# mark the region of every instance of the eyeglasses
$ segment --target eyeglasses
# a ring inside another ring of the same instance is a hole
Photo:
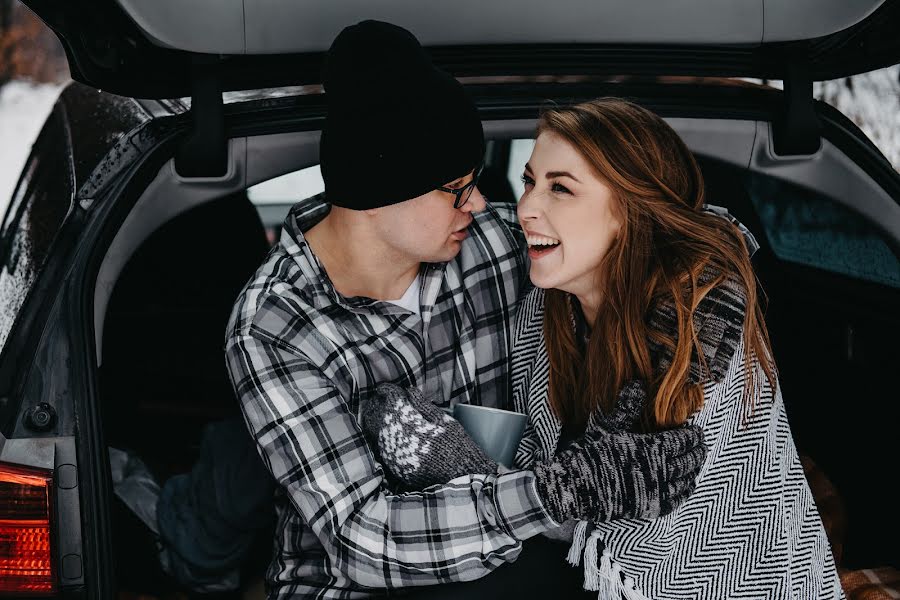
[[[460,208],[465,205],[471,196],[473,191],[476,186],[483,169],[483,165],[479,165],[474,171],[473,179],[465,185],[459,188],[450,188],[443,186],[436,188],[437,190],[453,194],[456,197],[452,206],[456,209]]]

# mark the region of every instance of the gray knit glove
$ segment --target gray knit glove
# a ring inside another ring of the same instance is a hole
[[[461,475],[497,472],[497,464],[487,456],[465,431],[461,424],[423,396],[417,388],[404,389],[394,384],[377,385],[375,396],[362,403],[362,426],[371,446],[376,449],[382,465],[387,471],[389,484],[395,489],[420,490],[435,484],[445,483]]]
[[[538,493],[551,516],[560,523],[572,518],[594,522],[603,522],[619,518],[655,518],[670,512],[693,492],[696,478],[707,454],[701,429],[695,425],[653,434],[610,433],[599,431],[588,433],[548,461],[537,463],[534,468]]]

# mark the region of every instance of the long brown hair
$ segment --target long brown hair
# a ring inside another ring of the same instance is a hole
[[[597,406],[611,410],[618,390],[631,378],[646,381],[651,401],[642,419],[646,430],[662,429],[681,424],[703,404],[703,386],[688,381],[692,350],[703,357],[691,315],[705,295],[727,277],[743,288],[747,301],[743,330],[745,367],[758,359],[771,386],[775,383],[776,374],[754,274],[741,233],[730,221],[700,210],[704,202],[704,183],[696,160],[676,132],[659,116],[626,100],[603,98],[569,107],[549,109],[541,115],[537,133],[554,132],[578,150],[612,191],[621,229],[601,263],[597,279],[602,301],[583,357],[575,341],[571,296],[556,289],[546,291],[544,329],[551,369],[550,404],[563,423],[583,427]],[[674,336],[647,327],[649,310],[663,300],[675,304],[678,333]],[[663,374],[654,374],[648,343],[648,337],[674,351],[671,367]],[[754,377],[746,378],[745,399],[754,395]],[[700,280],[703,272],[717,274],[711,281]]]

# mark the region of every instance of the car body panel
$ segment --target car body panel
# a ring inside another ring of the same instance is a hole
[[[479,0],[462,0],[451,3],[433,3],[425,11],[418,0],[392,0],[375,3],[365,0],[298,2],[291,0],[202,0],[186,4],[178,0],[116,0],[149,40],[165,48],[210,54],[287,54],[325,51],[344,25],[366,19],[386,20],[412,30],[424,46],[444,46],[498,44],[612,43],[635,44],[752,44],[801,40],[829,35],[852,26],[871,14],[884,0],[797,0],[791,3],[780,0],[683,0],[679,2],[635,2],[631,0],[568,0],[550,5],[544,0],[486,3]],[[218,18],[209,19],[213,11]]]
[[[367,17],[388,20],[409,27],[430,51],[436,63],[455,75],[552,75],[579,71],[618,74],[672,74],[784,78],[786,57],[798,55],[795,45],[800,42],[812,79],[829,79],[894,63],[900,55],[900,42],[896,32],[897,3],[880,0],[799,0],[791,4],[775,0],[686,0],[676,3],[568,0],[563,4],[521,0],[517,4],[470,2],[429,6],[427,11],[411,0],[301,3],[279,0],[250,2],[203,0],[198,2],[118,0],[73,0],[61,4],[52,0],[23,0],[58,34],[68,55],[73,78],[117,94],[143,98],[189,97],[197,69],[215,69],[223,91],[322,83],[322,58],[338,30]],[[200,68],[197,56],[215,57]]]

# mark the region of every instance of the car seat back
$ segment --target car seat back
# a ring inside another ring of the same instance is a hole
[[[166,223],[152,234],[130,259],[116,283],[107,311],[101,379],[108,443],[137,448],[144,445],[151,452],[159,449],[161,437],[174,447],[193,439],[204,422],[238,413],[238,407],[225,367],[224,345],[227,320],[239,292],[263,260],[269,248],[263,225],[244,191],[193,208]]]

